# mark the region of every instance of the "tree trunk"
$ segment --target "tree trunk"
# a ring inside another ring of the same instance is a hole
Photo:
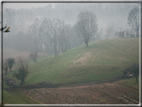
[[[54,47],[54,52],[55,58],[58,54],[57,45],[57,41],[58,40],[54,39],[54,44],[53,49]]]
[[[135,77],[136,79],[136,83],[138,83],[138,81],[137,77]]]
[[[86,42],[86,46],[88,47],[88,42]]]
[[[136,37],[139,37],[139,29],[137,29],[136,32]]]
[[[25,80],[21,80],[21,84],[19,85],[23,85],[24,81]]]
[[[11,73],[11,69],[10,67],[10,71]]]

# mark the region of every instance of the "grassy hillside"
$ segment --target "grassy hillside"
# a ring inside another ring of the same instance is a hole
[[[76,82],[84,82],[100,80],[112,79],[118,77],[122,75],[122,71],[128,67],[129,67],[134,63],[138,63],[139,61],[139,39],[137,38],[120,38],[116,39],[111,39],[94,42],[89,44],[89,48],[84,45],[70,50],[56,57],[52,57],[38,61],[38,62],[30,64],[29,69],[30,72],[25,82],[25,85],[37,83],[42,82],[49,82],[55,84],[63,83],[66,84]],[[12,73],[11,73],[6,76],[8,77],[12,77]],[[16,70],[12,71],[16,73]]]

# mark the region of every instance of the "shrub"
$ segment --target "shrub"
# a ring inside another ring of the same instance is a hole
[[[37,61],[37,58],[38,56],[36,51],[35,53],[31,53],[29,57],[31,57],[29,58],[35,62]]]

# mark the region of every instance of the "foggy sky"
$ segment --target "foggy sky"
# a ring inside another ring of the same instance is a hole
[[[123,15],[117,15],[119,16],[114,15],[113,14],[115,13],[109,15],[113,15],[113,16],[110,17],[108,14],[108,16],[104,17],[102,17],[102,14],[100,15],[97,14],[98,26],[101,28],[105,28],[110,24],[118,25],[117,26],[117,30],[118,28],[121,29],[128,28],[127,19],[128,13],[122,16]],[[49,5],[50,3],[4,3],[3,6],[4,11],[7,7],[8,8],[17,9],[15,10],[23,8],[24,9],[40,8],[43,8]],[[109,3],[101,3],[102,5],[102,7],[105,11],[105,9],[108,5],[109,8]],[[70,24],[74,24],[75,22],[75,17],[74,19],[73,17],[74,20],[66,21],[66,22]],[[57,6],[55,5],[58,3],[51,3],[52,6],[52,9]],[[111,7],[113,11],[115,7],[110,6],[110,9]]]
[[[3,6],[5,8],[11,8],[15,9],[28,8],[26,9],[33,8],[44,7],[48,5],[49,4],[51,3],[4,3]],[[111,1],[140,1],[138,0],[108,0]],[[107,0],[88,0],[91,1],[109,1]],[[87,1],[85,0],[71,0],[74,1]],[[50,0],[53,1],[62,1],[60,0]],[[35,1],[35,2],[39,0],[29,0],[31,1]],[[61,0],[64,1],[71,1],[69,0]],[[18,2],[20,0],[13,0]],[[24,1],[30,1],[28,0],[21,0]],[[53,4],[52,7],[53,5],[53,9],[55,5],[52,3]],[[10,1],[8,0],[3,0],[4,1]],[[41,0],[44,1],[48,1],[46,0]],[[0,1],[3,1],[1,0]],[[1,7],[1,4],[0,6]],[[1,8],[0,9],[1,11]]]
[[[45,7],[51,3],[4,3],[3,5],[4,9],[8,8],[19,9],[23,8],[24,9],[28,9],[41,7]],[[52,5],[54,9],[54,4],[52,4]]]

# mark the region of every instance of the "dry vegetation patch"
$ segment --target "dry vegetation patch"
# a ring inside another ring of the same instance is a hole
[[[80,66],[84,66],[86,63],[92,56],[91,52],[86,52],[88,53],[83,53],[78,55],[76,58],[78,58],[72,63],[75,65]],[[81,57],[80,58],[80,56],[81,56]]]
[[[22,90],[21,92],[28,96],[29,96],[45,104],[138,104],[138,89],[128,87],[119,83],[115,83],[106,83],[90,85],[83,86],[69,87],[51,88],[32,89],[26,90]]]

